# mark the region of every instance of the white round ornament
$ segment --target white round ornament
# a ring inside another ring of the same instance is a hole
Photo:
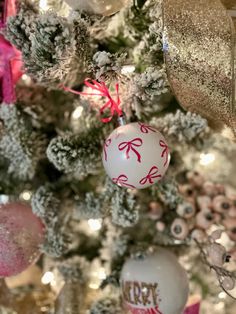
[[[72,9],[77,10],[84,11],[89,13],[98,14],[106,16],[112,15],[120,10],[131,1],[129,0],[79,0],[65,0],[65,1]]]
[[[149,187],[162,179],[169,166],[170,158],[168,146],[164,137],[159,131],[152,127],[143,123],[138,122],[125,125],[123,125],[114,130],[105,142],[102,157],[104,167],[108,175],[113,181],[115,183],[120,186],[133,189],[141,189]]]
[[[121,283],[124,305],[128,313],[137,314],[182,314],[188,299],[189,287],[187,275],[185,271],[178,262],[175,256],[168,251],[162,248],[157,248],[156,252],[148,254],[143,257],[131,258],[124,264],[121,275]]]

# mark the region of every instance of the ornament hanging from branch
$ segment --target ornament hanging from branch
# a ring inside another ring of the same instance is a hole
[[[67,87],[62,87],[66,90],[79,95],[90,96],[99,96],[107,98],[105,105],[99,110],[102,117],[108,110],[110,113],[109,117],[101,118],[102,122],[106,123],[111,121],[113,116],[117,115],[120,126],[111,133],[105,141],[103,148],[102,159],[105,170],[113,182],[119,186],[132,189],[144,189],[158,182],[162,179],[168,168],[170,160],[169,148],[165,139],[159,131],[151,126],[141,122],[126,124],[122,111],[120,108],[119,85],[116,83],[116,98],[112,97],[107,87],[104,82],[90,81],[86,79],[85,85],[93,91],[90,93],[77,92]]]
[[[212,126],[219,128],[225,125],[231,128],[236,137],[236,110],[234,67],[235,36],[236,34],[232,19],[227,13],[226,9],[223,5],[220,0],[164,0],[163,5],[164,27],[164,51],[167,68],[167,72],[171,86],[182,107],[190,111],[195,112],[208,119]]]
[[[30,207],[23,203],[12,203],[2,204],[0,207],[0,277],[6,277],[15,275],[21,272],[37,260],[40,255],[39,246],[43,243],[44,235],[44,228],[41,222],[32,212]]]
[[[114,0],[65,0],[65,1],[72,9],[77,10],[84,11],[93,14],[97,14],[107,16],[111,15],[117,12],[127,5],[127,4],[131,2],[130,0],[118,0],[120,1]]]
[[[22,75],[21,66],[22,68],[21,54],[14,46],[9,43],[1,33],[0,35],[0,101],[4,102],[9,104],[15,102],[16,99],[15,94],[14,87],[17,82]],[[16,11],[15,0],[6,0],[0,2],[0,31],[4,30],[7,20],[9,16],[15,15]]]
[[[188,298],[189,288],[188,280],[186,272],[180,265],[174,255],[168,251],[162,248],[157,248],[155,252],[151,252],[140,254],[136,257],[127,260],[123,267],[121,274],[121,282],[122,294],[124,305],[127,309],[128,313],[137,314],[141,313],[146,314],[182,314]]]

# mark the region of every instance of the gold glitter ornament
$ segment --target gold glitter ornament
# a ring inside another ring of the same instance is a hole
[[[79,281],[74,281],[76,282],[67,281],[60,292],[55,304],[55,314],[74,314],[83,313],[85,294],[86,296],[86,287],[82,285]]]
[[[77,10],[85,11],[89,13],[98,14],[106,16],[112,15],[120,10],[129,3],[130,3],[131,0],[65,0],[65,1],[72,9]]]
[[[164,48],[168,77],[173,90],[182,107],[190,111],[195,112],[208,119],[210,125],[220,128],[227,124],[236,136],[235,90],[234,69],[234,60],[235,42],[236,38],[234,25],[232,19],[227,13],[227,11],[220,0],[163,0],[164,35]]]

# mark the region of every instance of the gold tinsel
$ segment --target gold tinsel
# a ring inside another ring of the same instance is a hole
[[[234,69],[235,40],[236,40],[234,24],[226,9],[220,0],[163,0],[164,29],[164,49],[168,75],[171,86],[182,107],[190,111],[198,113],[207,118],[211,125],[216,127],[229,126],[236,136],[235,88]],[[224,0],[225,4],[229,7],[234,2]]]

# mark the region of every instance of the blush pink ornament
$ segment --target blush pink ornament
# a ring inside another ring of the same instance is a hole
[[[203,184],[205,180],[204,178],[199,172],[195,171],[189,171],[187,174],[187,178],[192,185],[196,187],[202,187]]]
[[[212,201],[210,197],[208,196],[202,195],[204,196],[198,196],[197,199],[197,204],[200,210],[203,210],[207,208],[211,208],[212,206]]]
[[[153,202],[155,201],[149,203],[149,211],[148,215],[152,220],[156,220],[160,219],[163,215],[163,205],[157,202]]]
[[[222,195],[217,195],[219,196],[215,196],[213,200],[213,210],[219,213],[227,213],[233,206],[232,202],[229,199]]]
[[[208,209],[207,209],[199,212],[196,216],[196,226],[205,230],[210,228],[211,226],[214,222],[215,218],[212,212]]]
[[[168,168],[170,160],[169,150],[165,139],[159,131],[148,125],[139,122],[120,126],[112,132],[105,142],[102,156],[103,164],[107,174],[115,184],[122,187],[134,189],[144,189],[158,182],[162,179]]]
[[[6,277],[15,275],[25,270],[29,266],[37,260],[40,255],[39,246],[43,243],[44,235],[44,228],[41,222],[32,212],[30,206],[23,203],[14,202],[6,204],[0,206],[0,277]]]
[[[196,211],[196,209],[194,205],[195,204],[193,204],[189,202],[185,202],[180,204],[177,206],[177,214],[182,217],[186,219],[190,219],[191,218],[195,215]]]
[[[171,226],[171,233],[176,239],[181,240],[185,240],[187,237],[189,233],[189,229],[188,225],[185,220],[180,218],[176,218],[173,222]]]
[[[214,183],[210,181],[206,181],[203,185],[203,190],[205,193],[207,195],[211,197],[215,196],[217,193],[217,189]]]

